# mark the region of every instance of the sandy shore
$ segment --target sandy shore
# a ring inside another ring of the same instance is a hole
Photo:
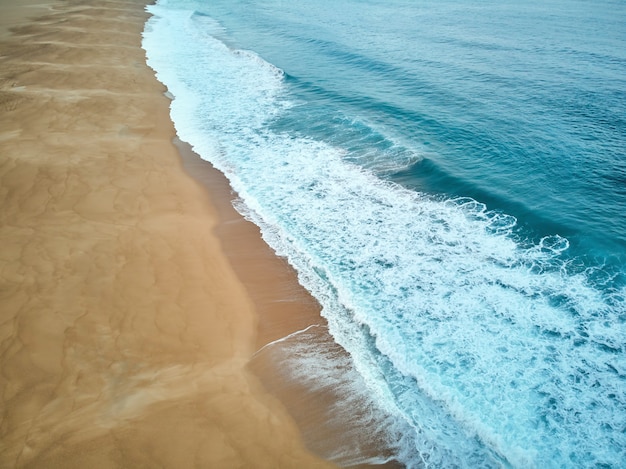
[[[316,305],[301,289],[294,288],[293,273],[268,250],[255,250],[248,241],[259,233],[232,213],[216,207],[203,187],[183,171],[179,154],[171,142],[174,134],[163,89],[145,63],[140,36],[146,17],[143,1],[59,1],[49,5],[29,1],[21,11],[9,6],[16,2],[2,0],[0,44],[0,467],[328,467],[304,448],[299,432],[283,405],[267,392],[246,366],[259,346],[318,319]],[[230,250],[240,255],[239,269],[226,258],[216,232],[241,227]],[[290,298],[258,317],[256,304],[277,305],[276,295]],[[248,282],[259,284],[254,295],[237,276],[248,271]],[[224,200],[229,198],[229,187],[220,182]],[[23,22],[31,14],[40,15],[35,21]],[[241,267],[246,259],[253,259],[249,269]],[[287,312],[305,306],[299,316]],[[6,35],[7,24],[20,24]]]

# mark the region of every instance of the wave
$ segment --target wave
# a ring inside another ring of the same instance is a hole
[[[207,17],[157,4],[148,8],[154,16],[147,22],[143,43],[150,65],[174,97],[171,112],[179,137],[191,143],[195,151],[225,173],[241,199],[237,209],[261,227],[264,239],[297,269],[301,283],[319,299],[334,339],[350,353],[355,368],[381,409],[413,431],[402,443],[404,462],[410,467],[547,467],[604,465],[615,467],[626,465],[626,425],[625,300],[625,288],[598,288],[598,268],[583,267],[567,256],[568,240],[550,235],[533,244],[519,237],[516,218],[492,210],[470,198],[442,198],[411,190],[377,177],[330,140],[308,138],[279,123],[297,105],[283,71],[251,52],[239,50],[213,36],[217,23]]]

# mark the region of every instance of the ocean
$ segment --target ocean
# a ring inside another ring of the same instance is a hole
[[[300,282],[319,300],[333,340],[348,352],[350,364],[337,357],[337,367],[351,370],[341,379],[347,394],[362,396],[370,415],[362,431],[383,439],[405,467],[626,468],[626,5],[625,1],[513,0],[160,0],[150,7],[143,42],[149,63],[173,99],[170,111],[179,137],[226,175],[238,196],[237,209],[261,228],[264,239],[297,270]],[[307,330],[294,345],[303,364],[293,379],[327,381],[334,358],[325,347],[307,342]],[[358,455],[334,458],[340,464],[357,461]]]

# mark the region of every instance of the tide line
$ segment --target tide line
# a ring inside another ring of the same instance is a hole
[[[251,357],[254,357],[266,348],[289,339],[297,335],[305,332],[314,327],[325,327],[320,324],[312,324],[303,329],[295,331],[281,338],[275,340],[266,344],[255,352]]]

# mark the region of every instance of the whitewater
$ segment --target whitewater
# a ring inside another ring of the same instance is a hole
[[[363,395],[400,462],[409,467],[626,467],[626,220],[626,121],[626,44],[624,4],[607,2],[596,5],[590,14],[581,2],[557,1],[516,6],[506,2],[483,2],[478,8],[462,1],[412,3],[400,1],[283,2],[162,0],[150,7],[143,42],[148,61],[172,98],[171,115],[179,136],[226,175],[238,196],[237,209],[260,227],[267,243],[295,267],[301,283],[319,300],[332,337],[349,355],[351,394]],[[304,330],[300,345],[309,380],[324,380],[331,356],[307,342]],[[562,27],[537,43],[525,28],[539,17]],[[575,48],[571,27],[583,35],[605,31],[606,37]],[[552,62],[538,65],[539,44],[551,53]]]

